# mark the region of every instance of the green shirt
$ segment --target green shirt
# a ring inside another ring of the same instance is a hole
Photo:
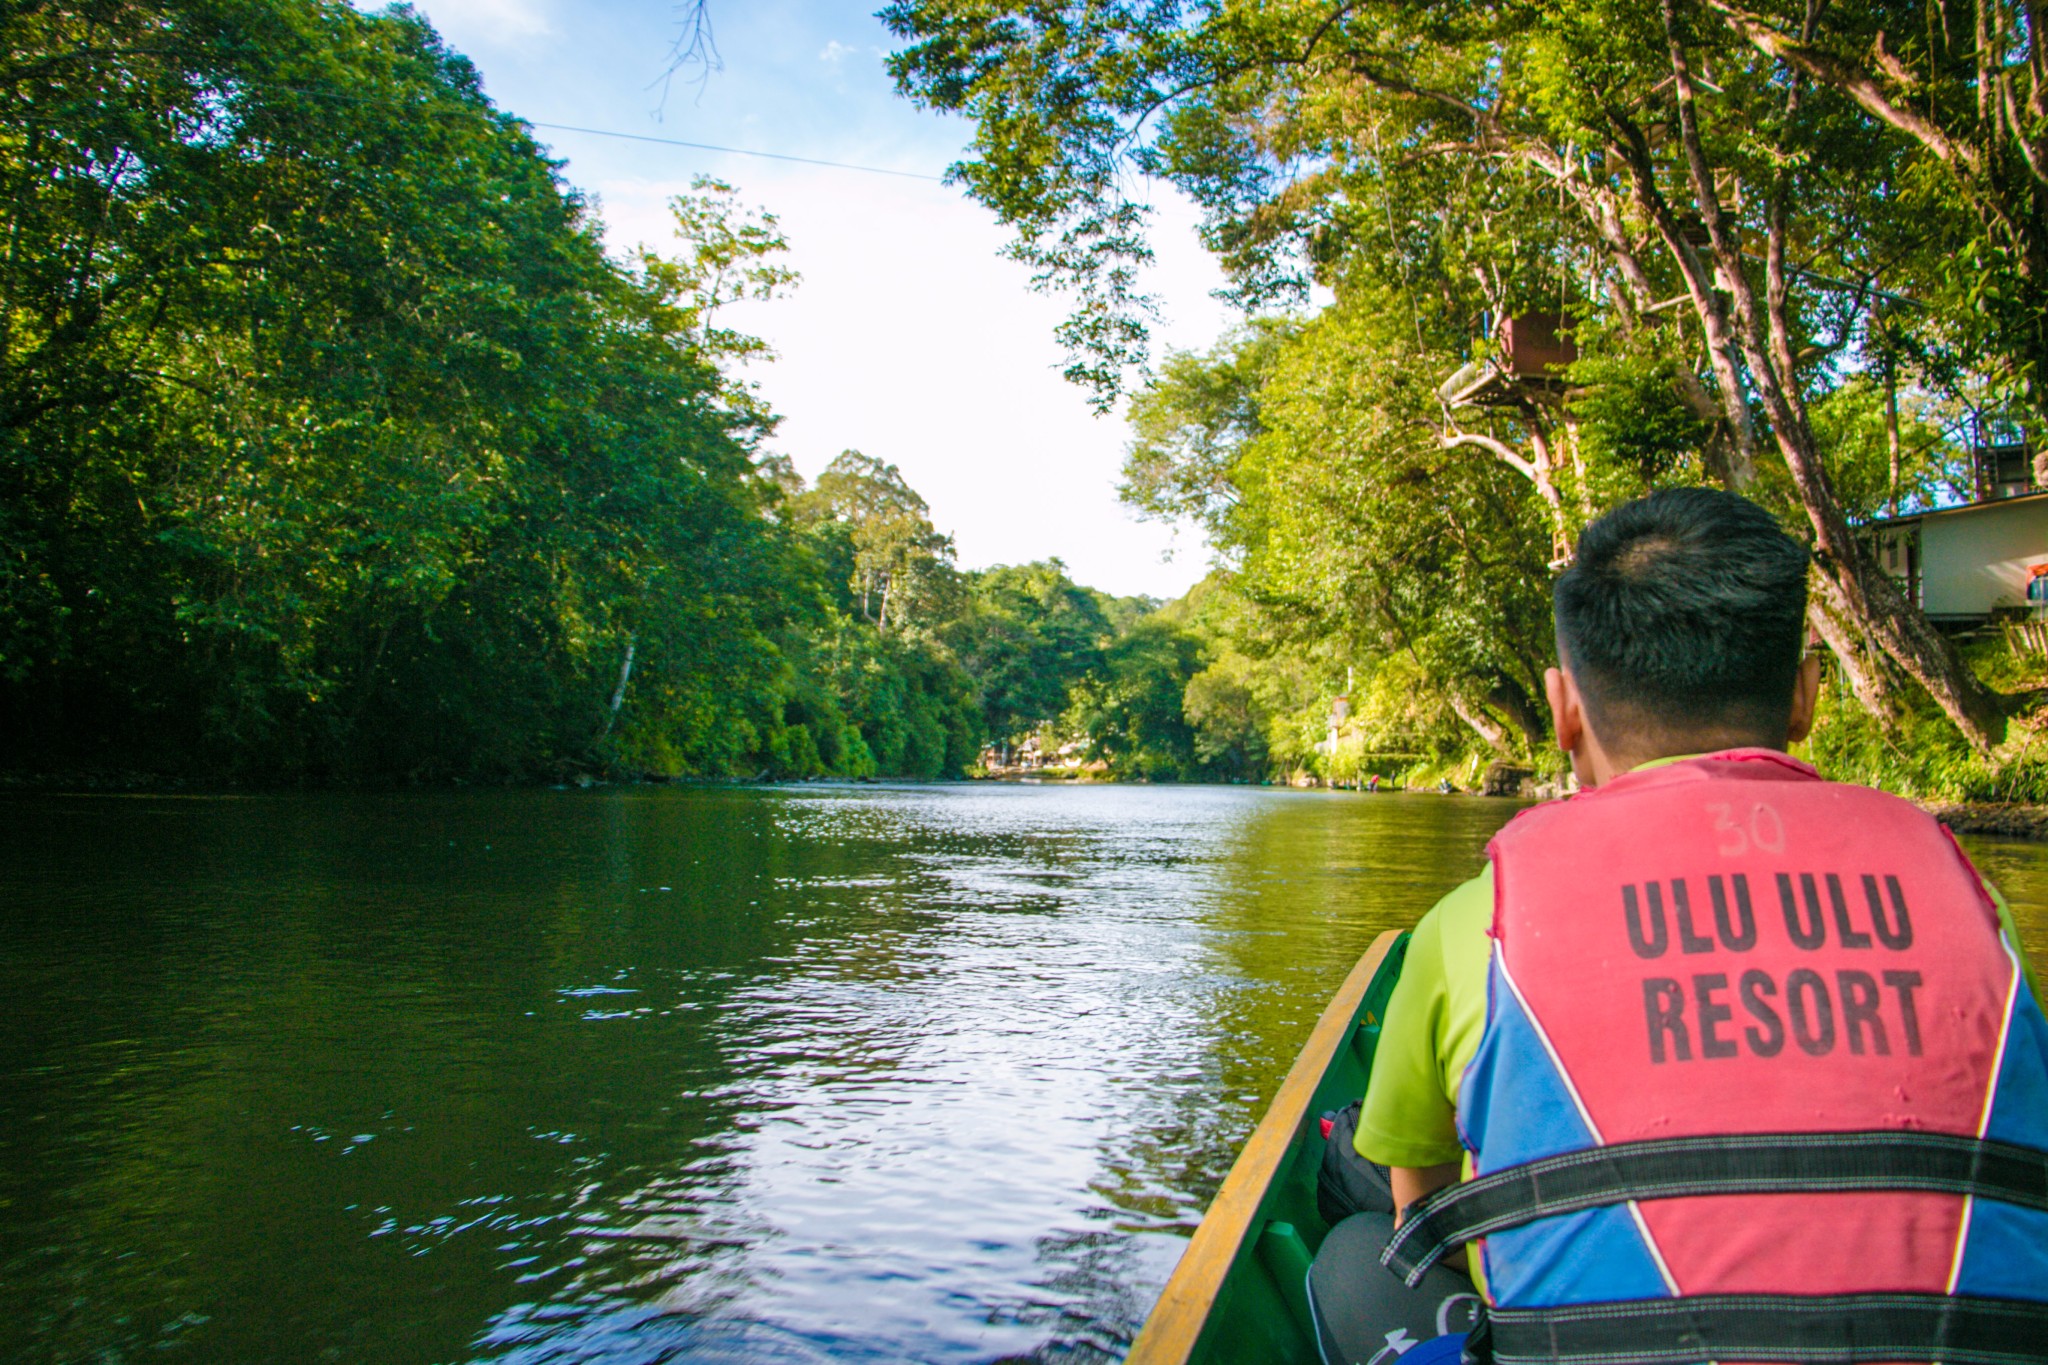
[[[1389,1166],[1428,1167],[1464,1159],[1455,1124],[1455,1102],[1463,1075],[1476,1052],[1485,1024],[1491,943],[1488,933],[1495,905],[1491,863],[1480,875],[1454,889],[1423,917],[1414,932],[1400,979],[1389,1003],[1353,1145],[1367,1159]],[[1997,890],[1985,882],[2007,937],[2040,1000],[2039,986],[2026,962],[2009,906]]]
[[[1455,1128],[1455,1100],[1464,1071],[1476,1052],[1485,1023],[1491,941],[1488,936],[1494,908],[1493,874],[1490,862],[1482,873],[1444,896],[1414,929],[1400,977],[1387,1008],[1355,1137],[1355,1149],[1368,1159],[1388,1166],[1425,1167],[1461,1160],[1465,1155]]]

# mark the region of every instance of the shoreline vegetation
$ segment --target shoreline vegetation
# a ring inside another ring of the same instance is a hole
[[[989,783],[1041,784],[1058,786],[1135,785],[1239,786],[1326,791],[1334,795],[1369,796],[1440,795],[1436,788],[1384,785],[1377,794],[1304,780],[1292,783],[1203,782],[1155,784],[1142,779],[1121,779],[1100,771],[1056,769],[1017,770],[994,773],[975,772],[963,777],[926,778],[820,777],[775,780],[763,778],[658,776],[646,775],[603,778],[582,775],[579,780],[548,785],[553,790],[675,786],[696,787],[733,787],[899,783],[969,787]],[[262,788],[214,787],[133,773],[69,774],[0,773],[0,798],[31,795],[98,796],[258,796],[302,793],[310,788]],[[1914,802],[1956,833],[2027,842],[2048,842],[2048,804],[2009,802],[1960,802],[1920,799]],[[411,783],[382,790],[416,792],[429,789]],[[1552,799],[1554,791],[1540,790],[1533,799]],[[360,784],[323,789],[364,791]],[[439,789],[446,790],[467,785],[456,783]],[[1480,793],[1460,791],[1451,794],[1468,796]]]
[[[771,447],[777,417],[746,364],[770,358],[723,310],[798,287],[778,221],[709,179],[673,200],[674,245],[607,255],[596,210],[418,13],[303,0],[139,0],[30,6],[0,21],[0,734],[0,788],[241,790],[666,781],[930,780],[1051,763],[1123,781],[1479,789],[1513,769],[1535,789],[1560,777],[1543,702],[1551,577],[1590,517],[1657,486],[1712,482],[1766,504],[1816,550],[1812,627],[1828,683],[1807,757],[1826,774],[1933,802],[1971,827],[2038,831],[2048,798],[2048,634],[2019,607],[1965,630],[1933,624],[1878,561],[1872,521],[1982,496],[1986,452],[2045,449],[2047,272],[2048,195],[1952,176],[1823,81],[1787,111],[1783,74],[1736,33],[1657,30],[1657,6],[1622,6],[1645,31],[1569,6],[1538,32],[1449,8],[1405,75],[1266,59],[1282,49],[1368,43],[1363,29],[1165,34],[1139,52],[1093,19],[1038,46],[967,42],[946,0],[892,4],[903,93],[977,120],[965,185],[1025,234],[1018,249],[1079,293],[1073,377],[1131,403],[1122,496],[1137,513],[1200,527],[1215,556],[1211,573],[1176,601],[1114,596],[1075,582],[1059,559],[965,570],[922,497],[884,457],[846,450],[810,480]],[[1117,200],[1131,153],[1197,200],[1247,320],[1213,347],[1143,369],[1145,312],[1125,269],[1143,256],[1143,212]],[[1706,107],[1668,67],[1693,48],[1722,75]],[[1004,90],[1083,91],[1078,104],[1006,105]],[[1981,129],[2020,185],[2037,162]],[[1581,125],[1655,108],[1634,131]]]

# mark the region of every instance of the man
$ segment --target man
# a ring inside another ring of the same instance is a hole
[[[1470,1266],[1488,1300],[1491,1350],[1521,1360],[2048,1360],[2048,1032],[2008,911],[1933,819],[1896,797],[1823,780],[1782,751],[1809,731],[1819,690],[1819,660],[1803,656],[1807,554],[1760,509],[1733,494],[1691,488],[1655,493],[1589,525],[1554,594],[1560,667],[1546,677],[1556,734],[1583,792],[1521,814],[1490,844],[1487,871],[1442,900],[1419,924],[1388,1011],[1354,1147],[1387,1167],[1404,1224],[1381,1259],[1413,1281],[1460,1242],[1483,1237]],[[1339,1227],[1311,1279],[1325,1302]]]

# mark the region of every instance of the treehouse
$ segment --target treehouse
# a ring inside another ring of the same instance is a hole
[[[1448,407],[1516,407],[1533,400],[1557,398],[1564,391],[1564,370],[1578,358],[1576,343],[1562,334],[1571,320],[1559,313],[1527,313],[1500,320],[1497,348],[1463,366],[1440,386],[1437,394]]]

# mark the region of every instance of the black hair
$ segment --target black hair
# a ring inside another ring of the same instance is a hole
[[[1738,495],[1706,488],[1673,488],[1621,505],[1584,528],[1574,562],[1555,582],[1553,598],[1559,648],[1597,728],[1650,730],[1663,737],[1740,732],[1770,743],[1781,742],[1803,649],[1809,553],[1762,508]]]

